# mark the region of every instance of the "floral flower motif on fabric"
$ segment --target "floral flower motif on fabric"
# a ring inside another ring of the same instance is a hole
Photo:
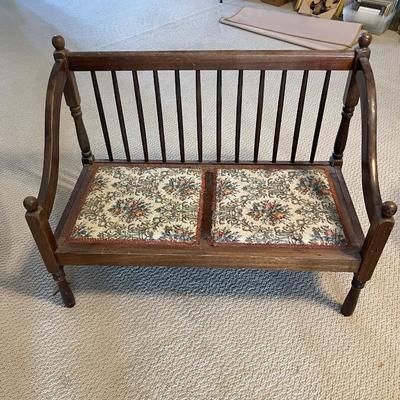
[[[345,246],[347,242],[332,193],[327,175],[322,169],[222,169],[217,172],[215,209],[213,215],[212,239],[215,244],[231,243],[285,245],[306,245]]]
[[[200,169],[184,168],[155,168],[118,166],[114,167],[101,166],[97,170],[70,235],[72,239],[162,241],[173,242],[196,242],[197,238],[198,224],[202,187],[202,174]]]

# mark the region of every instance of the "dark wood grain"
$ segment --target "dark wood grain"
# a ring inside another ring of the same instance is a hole
[[[211,240],[212,221],[213,199],[214,201],[216,182],[216,173],[213,171],[208,171],[204,170],[204,189],[202,209],[201,230],[201,238],[203,246],[207,246],[207,241]]]
[[[198,167],[199,165],[212,166],[238,167],[238,164],[232,160],[225,160],[221,162],[214,160],[210,161],[205,159],[201,163],[197,160],[187,160],[183,163],[179,160],[173,159],[175,160],[168,160],[165,162],[161,160],[151,160],[146,164],[149,166],[169,165],[191,167]],[[280,167],[291,166],[289,167],[300,166],[307,168],[311,168],[321,166],[331,166],[331,161],[314,161],[312,164],[308,161],[295,161],[294,163],[290,163],[287,161],[259,161],[255,164],[252,160],[246,160],[244,159],[240,161],[239,165],[245,167],[271,166],[275,165]],[[144,165],[144,160],[132,160],[128,162],[123,159],[115,159],[111,162],[106,159],[96,159],[95,164],[114,165]]]
[[[76,209],[77,205],[76,203],[75,205],[76,199],[80,198],[80,197],[85,188],[90,177],[92,172],[90,166],[84,165],[79,176],[65,208],[62,214],[58,224],[54,232],[54,237],[58,240],[65,227],[69,217],[74,211],[74,206]],[[116,163],[112,162],[112,166]],[[97,160],[95,163],[98,164]]]
[[[357,270],[356,276],[359,281],[364,282],[370,280],[388,239],[393,228],[394,224],[394,217],[386,218],[381,217],[374,220],[369,229],[361,251],[362,261],[358,271]]]
[[[365,206],[371,224],[368,230],[361,252],[361,263],[354,277],[351,288],[345,300],[341,311],[343,315],[348,316],[352,314],[356,306],[360,292],[366,282],[371,279],[377,264],[394,225],[394,216],[397,210],[397,205],[391,201],[382,202],[379,185],[376,148],[377,144],[376,97],[376,89],[372,71],[369,61],[370,51],[368,47],[372,39],[371,35],[364,32],[359,39],[359,46],[356,50],[356,65],[354,71],[349,75],[346,89],[344,111],[340,128],[336,139],[334,152],[332,156],[332,165],[339,160],[339,169],[341,165],[341,159],[346,142],[349,120],[359,97],[361,104],[362,138],[361,142],[362,176],[362,183]],[[345,111],[349,111],[347,116]]]
[[[377,126],[376,91],[373,73],[368,59],[369,53],[361,53],[358,59],[358,68],[356,76],[359,89],[361,108],[362,132],[362,185],[365,205],[369,219],[371,224],[362,248],[362,261],[359,270],[356,274],[356,278],[361,282],[366,282],[371,278],[384,247],[394,226],[394,219],[393,217],[397,210],[396,204],[390,201],[383,203],[380,191],[378,175],[377,154]]]
[[[216,158],[217,162],[221,162],[221,156],[222,134],[222,71],[218,69],[217,73],[216,96],[217,96],[216,101],[216,153]]]
[[[365,284],[359,281],[355,278],[353,278],[351,288],[341,308],[341,313],[345,316],[351,316],[353,313],[357,304],[360,293],[363,288],[364,288]]]
[[[290,160],[293,162],[295,161],[298,144],[301,125],[304,106],[305,97],[306,93],[308,77],[309,71],[305,70],[303,73],[303,75],[300,93],[297,111],[295,124],[295,128],[293,138],[291,156]]]
[[[55,273],[52,273],[53,278],[57,284],[60,294],[64,304],[67,308],[72,308],[75,304],[75,299],[71,289],[66,279],[65,273],[64,272],[63,267],[60,267],[59,271]]]
[[[260,141],[262,121],[263,105],[264,96],[265,76],[265,70],[260,71],[259,86],[258,94],[257,111],[256,121],[255,134],[254,150],[253,161],[256,163],[258,160]]]
[[[160,88],[158,73],[158,71],[153,71],[153,76],[155,96],[156,101],[157,117],[159,133],[162,160],[165,162],[166,160],[166,149],[165,138],[162,106]]]
[[[149,160],[148,151],[146,131],[144,116],[142,103],[141,96],[139,80],[137,71],[132,71],[132,75],[135,95],[140,130],[144,160],[147,161]]]
[[[332,160],[337,162],[341,162],[346,145],[348,136],[350,122],[353,115],[354,110],[358,102],[359,98],[359,89],[358,85],[356,81],[356,71],[350,71],[348,75],[344,97],[343,102],[342,116],[339,128],[336,137],[334,146],[334,150],[332,156]]]
[[[59,269],[59,264],[56,258],[55,253],[57,246],[55,239],[48,221],[48,217],[41,206],[37,206],[36,210],[29,210],[25,199],[24,205],[27,210],[25,217],[31,232],[48,272],[53,273],[57,273]]]
[[[116,105],[118,117],[123,143],[125,153],[127,162],[131,160],[129,146],[126,129],[122,106],[119,89],[118,83],[117,76],[115,71],[111,71],[112,79],[114,94]]]
[[[67,70],[67,80],[65,84],[64,90],[64,94],[65,100],[70,109],[71,114],[73,118],[75,126],[78,141],[81,151],[83,164],[91,164],[94,158],[91,151],[89,139],[86,130],[82,115],[81,105],[81,101],[79,92],[76,80],[74,73]]]
[[[369,219],[371,223],[377,217],[381,217],[382,201],[379,185],[377,163],[377,131],[376,108],[376,92],[374,79],[371,67],[367,58],[360,58],[359,63],[360,69],[357,73],[357,81],[359,86],[361,107],[362,121],[362,183],[364,198]]]
[[[240,140],[241,134],[242,104],[243,82],[243,70],[239,70],[238,73],[238,81],[237,94],[236,117],[235,142],[235,162],[237,163],[239,162],[240,152]]]
[[[28,210],[26,214],[26,219],[29,227],[34,238],[45,265],[48,271],[52,275],[58,286],[63,302],[66,307],[73,307],[75,304],[75,299],[67,281],[62,266],[58,262],[55,255],[56,249],[56,244],[46,215],[44,215],[43,208],[39,206],[35,211],[29,211],[29,204],[25,204]]]
[[[312,51],[306,50],[296,51],[266,50],[220,50],[218,51],[164,51],[150,52],[146,51],[132,52],[72,52],[68,54],[68,63],[71,70],[166,70],[213,70],[217,69],[226,70],[280,70],[284,69],[289,70],[349,70],[353,67],[354,59],[354,51]]]
[[[65,62],[58,60],[53,66],[48,83],[46,98],[45,115],[45,120],[44,159],[41,182],[38,197],[39,206],[43,208],[44,214],[48,217],[51,213],[53,206],[57,187],[59,163],[59,136],[60,114],[61,102],[63,90],[66,82]]]
[[[106,120],[103,106],[101,96],[95,71],[91,71],[91,77],[94,91],[95,95],[96,103],[99,115],[102,130],[108,156],[110,161],[113,161],[113,157],[110,139]]]
[[[179,70],[175,70],[175,88],[176,102],[177,114],[178,128],[179,142],[180,154],[181,162],[185,162],[184,132],[183,123],[182,105],[181,92],[180,75]]]
[[[336,192],[338,195],[339,200],[339,204],[344,204],[346,205],[340,209],[343,215],[342,222],[346,229],[348,235],[351,239],[352,243],[357,247],[361,248],[364,242],[365,238],[361,225],[359,220],[351,197],[348,189],[340,166],[335,166],[334,168],[335,179],[333,179],[333,183],[336,187]]]
[[[358,255],[334,251],[315,252],[298,249],[284,250],[276,248],[263,252],[255,251],[248,247],[237,249],[226,249],[222,251],[215,247],[208,250],[201,248],[187,248],[181,250],[170,247],[165,249],[148,247],[141,250],[128,247],[92,246],[79,247],[60,243],[56,252],[57,260],[65,264],[97,265],[154,266],[184,266],[218,268],[251,268],[284,269],[303,271],[320,271],[353,272],[357,270],[360,262]]]
[[[65,41],[63,37],[59,35],[52,37],[52,43],[55,49],[53,53],[54,61],[59,62],[64,61],[66,66],[65,70],[67,79],[64,86],[64,94],[65,100],[70,109],[71,114],[74,120],[76,132],[82,156],[82,164],[90,164],[93,162],[94,158],[91,151],[88,137],[82,116],[81,106],[80,105],[81,101],[75,76],[73,71],[68,66],[68,55],[70,54],[69,50],[65,48]]]
[[[279,93],[277,113],[276,118],[274,138],[273,146],[272,161],[275,162],[277,161],[277,157],[279,145],[281,126],[283,110],[285,92],[287,75],[287,71],[283,69],[282,73]]]
[[[201,74],[199,70],[195,70],[196,88],[196,111],[197,133],[197,139],[198,157],[198,161],[201,162],[203,158],[203,138],[202,115],[202,108],[201,85]]]

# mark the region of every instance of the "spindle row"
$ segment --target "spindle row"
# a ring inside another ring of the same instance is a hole
[[[259,78],[257,106],[254,141],[253,162],[257,163],[259,159],[259,153],[262,131],[266,70],[260,70]],[[133,92],[135,97],[144,161],[149,162],[149,155],[145,120],[140,88],[139,71],[133,70],[132,75]],[[180,160],[183,164],[186,160],[184,121],[182,107],[182,94],[180,74],[180,70],[175,70],[174,75],[176,107]],[[299,140],[309,74],[309,70],[304,70],[300,90],[291,150],[290,162],[295,163]],[[201,71],[195,69],[195,94],[198,162],[203,162],[203,125]],[[244,78],[242,68],[237,73],[236,115],[234,161],[236,163],[240,162],[240,153],[242,126],[242,107]],[[223,77],[222,70],[216,70],[216,124],[215,128],[216,142],[216,162],[221,162],[222,152],[222,97]],[[279,146],[287,76],[287,70],[282,70],[275,122],[275,128],[272,149],[272,162],[276,164]],[[154,69],[153,74],[154,93],[157,116],[161,156],[163,162],[167,161],[162,101],[158,71]],[[325,74],[319,105],[309,162],[313,164],[318,145],[329,86],[331,71],[327,70]],[[124,116],[116,71],[112,70],[111,73],[115,102],[125,155],[126,161],[131,161],[130,150]],[[114,161],[109,132],[97,78],[95,71],[90,71],[102,131],[109,160]]]

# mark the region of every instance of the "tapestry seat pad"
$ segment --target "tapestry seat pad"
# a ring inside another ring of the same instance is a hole
[[[66,234],[68,242],[113,241],[132,243],[197,244],[203,239],[210,245],[220,246],[227,245],[332,246],[347,246],[347,241],[337,208],[335,196],[329,176],[324,169],[256,168],[213,168],[213,186],[205,185],[205,169],[201,167],[154,167],[132,166],[102,166],[97,166],[80,200],[77,214]],[[201,225],[209,217],[211,221],[206,225],[211,227],[209,232],[203,232]],[[212,190],[211,201],[204,202],[205,190]]]
[[[227,243],[285,245],[313,245],[344,246],[347,242],[337,209],[334,196],[328,176],[323,169],[222,169],[217,172],[215,204],[213,215],[212,239],[214,243],[221,244]]]

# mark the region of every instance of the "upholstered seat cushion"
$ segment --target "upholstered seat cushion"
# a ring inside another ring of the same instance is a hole
[[[114,240],[123,241],[131,240],[150,242],[160,241],[167,242],[193,243],[198,240],[198,221],[201,208],[202,178],[201,169],[179,168],[169,168],[118,166],[98,166],[83,200],[74,225],[69,235],[69,240],[93,241],[104,240],[110,241]]]
[[[291,169],[287,168],[208,168],[198,167],[188,168],[145,166],[109,166],[101,164],[91,167],[91,174],[77,208],[76,215],[69,217],[66,239],[70,242],[113,241],[135,243],[198,244],[202,235],[212,245],[231,245],[240,244],[265,245],[344,246],[348,244],[338,213],[329,175],[324,168]],[[210,181],[202,178],[208,173],[216,177]],[[207,187],[207,200],[203,202],[204,192]],[[206,185],[206,181],[214,183]]]
[[[271,245],[317,245],[342,246],[347,244],[336,206],[330,181],[324,170],[316,168],[310,169],[283,169],[269,168],[265,169],[222,169],[217,171],[215,203],[213,217],[212,237],[214,244],[248,244]]]

